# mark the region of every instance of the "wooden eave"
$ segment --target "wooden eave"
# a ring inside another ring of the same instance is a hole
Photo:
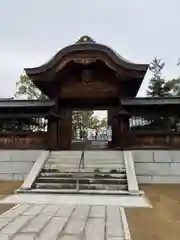
[[[53,101],[49,100],[3,100],[5,99],[1,100],[0,98],[0,108],[15,108],[13,107],[18,108],[16,107],[21,108],[41,108],[45,107],[46,108],[54,106],[55,103]]]
[[[53,68],[54,68],[61,59],[67,55],[71,53],[79,51],[79,52],[88,51],[99,51],[106,54],[111,58],[116,65],[128,70],[134,70],[138,72],[142,75],[146,75],[145,74],[149,66],[148,64],[137,64],[126,60],[119,55],[113,50],[107,46],[102,44],[87,42],[83,42],[85,43],[78,43],[71,45],[68,46],[57,52],[57,54],[53,57],[46,63],[38,67],[30,68],[26,68],[24,69],[27,75],[29,76],[38,75]]]
[[[24,69],[27,75],[40,90],[50,98],[54,98],[54,83],[53,81],[56,75],[59,70],[56,69],[57,65],[60,64],[62,69],[69,61],[73,60],[73,56],[76,58],[77,55],[82,57],[79,58],[85,59],[81,56],[86,56],[90,58],[94,58],[97,60],[104,60],[97,54],[101,55],[104,54],[110,63],[104,62],[116,72],[117,78],[124,82],[124,86],[128,84],[128,90],[131,83],[131,93],[127,96],[131,97],[135,97],[138,92],[149,66],[148,64],[137,64],[126,60],[117,53],[112,49],[105,45],[99,44],[93,41],[89,42],[79,42],[68,46],[59,51],[55,56],[50,59],[50,61],[38,67],[32,68],[26,68]],[[64,60],[68,58],[70,60]]]
[[[135,98],[125,98],[121,99],[121,103],[125,106],[140,106],[155,105],[153,106],[160,105],[179,105],[180,107],[180,97],[166,97],[162,98],[156,97],[157,98],[147,97],[137,97]],[[44,108],[42,107],[47,108],[55,106],[55,102],[51,100],[7,100],[1,100],[1,97],[0,99],[0,108]]]
[[[18,114],[25,115],[27,114],[32,115],[34,114],[38,115],[45,114],[49,112],[51,108],[55,106],[55,102],[50,100],[12,100],[0,99],[0,115],[5,117],[12,113],[18,116]],[[159,108],[163,109],[167,109],[169,111],[175,109],[178,111],[180,107],[180,97],[157,98],[152,98],[146,97],[144,98],[124,98],[120,100],[122,104],[127,110],[130,109],[134,111],[138,110],[142,110],[142,111],[150,109],[154,111],[155,111]],[[101,105],[105,110],[106,106],[105,103],[106,102],[102,101]],[[71,107],[72,102],[73,100],[68,103],[67,100],[67,107]],[[115,104],[113,99],[112,98],[112,102],[113,106]],[[94,109],[98,109],[98,105],[96,108],[96,105]],[[64,105],[62,100],[62,102],[62,108]],[[82,102],[81,98],[79,102]],[[60,105],[61,107],[61,102]]]
[[[12,115],[13,114],[16,116],[14,117],[27,116],[43,116],[48,114],[50,110],[55,104],[53,101],[47,100],[42,100],[44,101],[38,100],[1,100],[0,98],[0,117],[8,117]]]
[[[165,98],[159,97],[154,97],[156,98],[150,97],[139,97],[135,98],[127,98],[121,99],[122,104],[125,106],[153,106],[164,105],[168,106],[172,105],[176,105],[180,106],[180,97],[163,97]]]

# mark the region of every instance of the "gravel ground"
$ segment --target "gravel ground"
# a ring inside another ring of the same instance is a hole
[[[0,181],[0,199],[1,199],[9,195],[14,193],[14,189],[15,190],[21,186],[22,182],[20,181]],[[14,206],[13,204],[0,204],[0,214],[4,213],[5,212]]]
[[[153,205],[153,209],[126,209],[127,216],[130,230],[132,235],[132,240],[180,240],[180,185],[169,185],[165,184],[163,185],[141,185],[140,189],[144,190],[146,195],[149,199]]]

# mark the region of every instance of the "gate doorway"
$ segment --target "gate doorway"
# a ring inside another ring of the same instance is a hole
[[[110,128],[108,125],[107,110],[96,111],[88,110],[81,111],[77,110],[79,111],[73,111],[72,114],[72,134],[71,149],[75,150],[84,149],[90,149],[94,150],[103,149],[108,149],[109,144],[107,143],[111,141],[111,137]]]

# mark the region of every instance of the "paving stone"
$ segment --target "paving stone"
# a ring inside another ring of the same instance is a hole
[[[11,235],[10,237],[10,235],[0,233],[0,240],[10,240]]]
[[[104,240],[104,230],[105,224],[104,219],[96,218],[90,218],[89,220],[88,218],[87,224],[85,230],[85,238],[83,239],[88,240]]]
[[[37,204],[35,205],[31,205],[31,207],[24,212],[23,215],[36,215],[40,213],[47,205],[43,204]]]
[[[81,234],[83,232],[85,225],[85,220],[83,219],[76,219],[76,220],[72,218],[68,221],[68,222],[66,227],[64,231],[65,234]]]
[[[123,226],[122,221],[118,220],[120,221],[117,221],[113,222],[115,221],[108,222],[106,223],[107,231],[106,230],[107,234],[107,237],[124,237],[123,228]]]
[[[13,219],[17,218],[17,217],[25,212],[30,206],[31,205],[26,204],[22,204],[8,211],[4,214],[0,216],[1,219],[1,217],[6,218]]]
[[[75,236],[74,234],[74,236],[70,235],[64,235],[57,240],[79,240],[79,236]],[[84,239],[83,238],[83,240],[84,240]]]
[[[119,207],[113,206],[107,206],[107,220],[108,222],[111,221],[115,221],[113,222],[118,221],[120,220],[120,212]]]
[[[52,205],[37,204],[35,205],[21,205],[17,207],[18,211],[16,209],[9,210],[13,212],[10,216],[15,216],[14,210],[18,213],[23,211],[27,208],[26,213],[29,213],[29,215],[24,214],[22,215],[18,215],[16,219],[13,220],[2,215],[0,217],[0,227],[2,227],[0,231],[0,240],[69,240],[105,240],[124,240],[123,224],[121,215],[120,208],[116,206],[92,206],[92,207],[85,205],[72,206],[68,205]],[[105,215],[107,215],[107,221],[105,224]],[[67,215],[63,218],[62,215]],[[58,213],[61,216],[57,216]]]
[[[100,218],[105,218],[105,206],[92,206],[90,212],[90,217],[92,217],[95,218],[93,217]]]
[[[21,232],[26,233],[38,233],[43,229],[46,224],[50,219],[52,217],[48,216],[39,215],[34,218],[33,219],[26,227],[21,230]]]
[[[26,234],[21,234],[12,239],[15,240],[36,240],[35,236],[33,233],[32,235]]]
[[[0,230],[4,227],[11,221],[13,220],[7,218],[5,219],[0,219]]]
[[[58,205],[50,205],[46,206],[42,211],[42,214],[52,216],[54,216],[59,209],[61,207]]]
[[[86,219],[88,215],[90,207],[91,206],[77,206],[75,210],[72,215],[73,218],[84,219]]]
[[[55,216],[64,217],[69,217],[72,213],[75,208],[75,206],[71,205],[61,205],[60,208],[55,215]]]
[[[22,227],[28,223],[28,221],[32,219],[32,216],[20,216],[12,222],[10,223],[1,230],[1,233],[6,234],[12,234],[12,235],[17,233]]]
[[[52,240],[57,239],[58,236],[61,232],[68,219],[68,218],[53,217],[43,230],[40,235],[40,237],[38,237],[38,240]]]
[[[127,240],[123,237],[108,237],[107,240]],[[128,240],[130,240],[129,238]]]

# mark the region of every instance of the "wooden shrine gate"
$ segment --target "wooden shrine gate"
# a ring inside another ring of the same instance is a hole
[[[88,110],[107,109],[108,113],[108,123],[112,128],[112,140],[107,147],[117,149],[141,149],[158,148],[165,149],[169,148],[180,149],[180,115],[179,117],[180,98],[136,98],[137,94],[148,68],[148,64],[138,64],[127,61],[109,47],[97,43],[88,36],[83,36],[74,44],[68,46],[59,51],[49,62],[39,67],[33,68],[26,68],[25,72],[30,79],[43,94],[47,96],[47,100],[33,100],[35,101],[24,100],[4,99],[0,100],[0,148],[3,149],[72,149],[72,113],[73,109],[83,109]]]

